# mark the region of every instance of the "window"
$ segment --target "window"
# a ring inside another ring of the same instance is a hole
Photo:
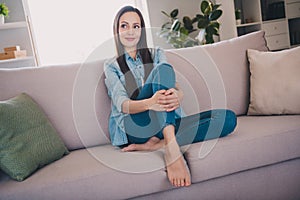
[[[27,0],[28,2],[36,44],[40,61],[39,65],[59,64],[81,62],[97,47],[107,40],[111,40],[113,35],[113,23],[114,17],[117,12],[122,6],[127,5],[135,6],[135,0],[117,0],[110,1],[88,0],[50,0],[46,1],[36,0]]]

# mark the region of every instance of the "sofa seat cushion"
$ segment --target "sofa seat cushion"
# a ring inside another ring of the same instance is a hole
[[[0,199],[20,199],[24,200],[47,199],[62,199],[66,200],[71,199],[125,199],[136,196],[154,193],[172,188],[167,178],[163,159],[162,152],[149,153],[137,152],[125,153],[109,145],[108,145],[73,151],[70,154],[38,171],[23,182],[17,182],[11,179],[5,174],[0,172]]]
[[[238,117],[238,124],[236,130],[230,135],[223,138],[190,145],[185,154],[188,163],[192,174],[192,182],[194,183],[239,172],[250,169],[268,165],[300,157],[300,115],[291,115],[287,116],[244,116]]]

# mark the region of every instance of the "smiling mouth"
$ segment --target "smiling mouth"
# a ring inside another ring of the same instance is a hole
[[[134,41],[136,39],[134,38],[124,38],[129,41]]]

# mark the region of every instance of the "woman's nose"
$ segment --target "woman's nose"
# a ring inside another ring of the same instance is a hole
[[[128,34],[132,34],[130,35],[134,34],[134,29],[133,28],[129,28],[128,33]]]

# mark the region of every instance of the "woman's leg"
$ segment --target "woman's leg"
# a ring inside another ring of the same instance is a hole
[[[204,112],[197,115],[189,116],[176,121],[176,129],[177,133],[175,138],[174,131],[170,131],[168,134],[166,127],[163,131],[165,140],[165,154],[166,158],[165,158],[167,165],[168,177],[171,183],[176,186],[187,186],[191,184],[191,180],[190,175],[188,169],[185,165],[184,160],[180,151],[179,146],[180,145],[190,144],[190,141],[195,142],[199,142],[207,139],[211,139],[220,137],[224,137],[233,131],[236,125],[236,116],[232,111],[228,110],[213,110]]]
[[[237,122],[236,116],[234,112],[230,110],[222,109],[216,109],[189,116],[176,120],[176,136],[178,143],[180,146],[193,143],[200,142],[206,140],[213,139],[226,136],[231,133],[235,129]]]
[[[155,136],[162,140],[163,136],[161,131],[166,125],[171,124],[175,125],[175,111],[169,112],[164,112],[147,111],[127,116],[124,120],[127,136],[130,143],[141,144],[146,143],[151,137]],[[160,90],[174,88],[175,86],[175,73],[171,65],[167,64],[162,64],[155,67],[149,75],[146,81],[144,86],[141,90],[137,98],[139,100],[152,97],[154,93]]]
[[[124,119],[126,131],[129,131],[128,140],[132,143],[139,143],[137,144],[132,144],[125,148],[125,151],[130,149],[141,150],[147,147],[147,143],[152,142],[154,135],[159,137],[160,139],[164,138],[164,140],[160,140],[157,144],[165,147],[165,160],[168,174],[168,178],[172,185],[179,187],[180,186],[189,186],[191,183],[191,179],[190,174],[181,152],[175,136],[175,111],[167,112],[156,112],[146,111],[138,114],[130,115]],[[138,99],[150,98],[155,92],[164,89],[175,88],[175,73],[172,67],[167,64],[162,64],[164,65],[157,66],[150,74],[143,88],[138,97]],[[144,142],[148,141],[144,144],[139,144]],[[161,134],[162,131],[163,137]]]
[[[187,186],[191,185],[191,177],[188,166],[187,165],[184,159],[176,139],[175,132],[175,127],[172,125],[168,125],[170,126],[166,126],[163,130],[164,140],[165,160],[167,171],[168,178],[171,184],[174,186],[178,187]]]

